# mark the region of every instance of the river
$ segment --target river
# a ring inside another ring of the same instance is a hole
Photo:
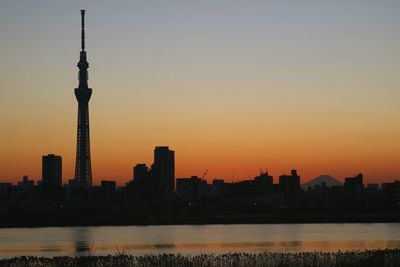
[[[400,248],[400,223],[371,223],[367,224],[265,224],[221,225],[182,225],[160,226],[115,226],[93,227],[60,227],[38,228],[0,228],[0,258],[6,258],[23,255],[48,256],[104,255],[122,253],[138,255],[146,254],[175,253],[189,254],[239,252],[282,251],[296,252],[301,251],[320,251],[359,250],[383,248]]]

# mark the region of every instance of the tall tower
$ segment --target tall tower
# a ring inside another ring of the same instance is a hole
[[[77,65],[79,69],[79,86],[75,90],[75,95],[78,102],[78,111],[77,134],[76,164],[75,169],[75,177],[79,190],[87,191],[92,185],[92,174],[91,167],[90,146],[89,121],[89,108],[88,104],[92,93],[92,89],[88,88],[88,70],[89,65],[86,59],[85,42],[85,37],[84,20],[85,10],[81,10],[81,22],[82,26],[81,33],[81,43],[80,60]]]

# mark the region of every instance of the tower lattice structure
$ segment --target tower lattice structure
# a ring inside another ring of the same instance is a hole
[[[92,89],[88,87],[88,72],[89,64],[86,59],[85,42],[85,24],[84,22],[85,10],[81,10],[81,43],[80,60],[77,65],[79,69],[79,84],[78,88],[75,88],[75,95],[78,102],[78,111],[77,134],[76,162],[75,169],[75,178],[78,188],[85,191],[92,186],[92,172],[91,167],[90,144],[89,121],[89,101],[92,93]]]

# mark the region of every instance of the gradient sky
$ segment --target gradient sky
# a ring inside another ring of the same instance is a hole
[[[23,1],[3,0],[0,4],[0,117],[0,182],[15,181],[25,174],[36,180],[41,177],[41,156],[50,152],[63,156],[63,181],[73,177],[76,139],[77,104],[73,90],[78,84],[77,78],[80,43],[80,9],[86,9],[86,32],[89,67],[89,85],[93,90],[90,106],[92,165],[95,184],[102,179],[115,179],[121,184],[132,178],[132,165],[143,162],[151,165],[155,145],[169,145],[176,153],[176,177],[200,175],[208,168],[208,180],[218,177],[231,181],[255,176],[260,168],[267,168],[274,178],[296,167],[304,182],[320,174],[330,174],[340,179],[363,171],[367,182],[390,181],[400,177],[400,1],[349,1],[292,1],[220,0],[184,1]]]

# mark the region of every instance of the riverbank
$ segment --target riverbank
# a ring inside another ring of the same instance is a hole
[[[351,267],[361,266],[366,267],[378,266],[383,267],[396,266],[400,266],[400,249],[386,249],[384,250],[334,252],[309,252],[295,253],[273,252],[251,253],[230,253],[218,255],[207,254],[188,256],[177,254],[148,255],[140,256],[125,255],[121,254],[109,256],[57,257],[50,258],[32,257],[19,257],[0,260],[0,267],[14,267],[21,266],[28,267],[55,266],[59,267],[68,266],[100,266],[104,267],[113,266],[125,267],[158,266],[207,266],[211,267],[252,266],[261,266],[270,267],[287,266],[308,267],[321,266],[328,267],[333,266],[338,267],[342,266]]]

